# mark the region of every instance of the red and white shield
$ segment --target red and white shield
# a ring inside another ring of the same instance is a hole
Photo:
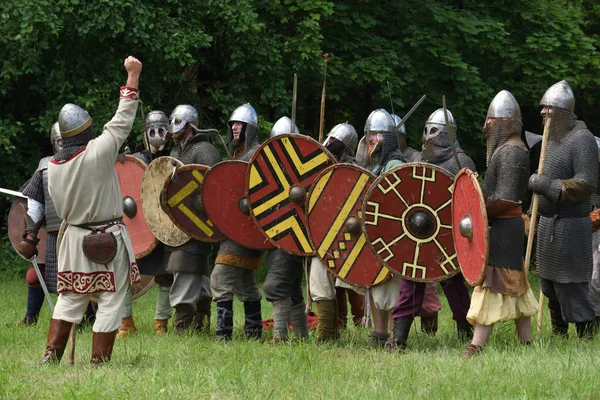
[[[386,172],[375,181],[367,193],[362,209],[365,233],[369,244],[382,263],[408,280],[424,282],[442,281],[451,277],[460,272],[454,247],[452,232],[452,216],[451,209],[452,193],[454,181],[449,173],[443,169],[434,165],[425,163],[410,163],[401,165]]]

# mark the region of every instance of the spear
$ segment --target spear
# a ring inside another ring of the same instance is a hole
[[[291,123],[290,132],[293,133],[295,132],[294,128],[295,126],[296,120],[296,116],[297,94],[297,75],[296,73],[294,74],[293,87],[292,102]]]
[[[536,224],[539,202],[539,195],[534,192],[532,199],[531,214],[530,223],[527,246],[524,265],[524,269],[526,274],[530,263]],[[545,159],[548,145],[549,128],[551,123],[552,115],[552,111],[550,108],[547,115],[543,133],[539,165],[538,170],[538,174],[543,174]],[[544,296],[540,288],[537,328],[538,334],[541,331],[543,314]]]
[[[326,86],[327,68],[329,56],[329,53],[323,54],[325,66],[324,73],[324,77],[322,91],[321,102],[320,115],[319,138],[319,143],[323,143],[324,123],[325,102],[326,96]]]

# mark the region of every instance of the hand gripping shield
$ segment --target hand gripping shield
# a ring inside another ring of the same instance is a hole
[[[202,197],[206,213],[221,232],[230,239],[239,244],[246,247],[261,250],[267,250],[275,247],[258,227],[249,214],[248,201],[246,195],[246,177],[249,163],[242,161],[232,160],[221,162],[213,166],[205,175]]]
[[[425,163],[409,163],[393,168],[379,177],[370,188],[363,203],[364,230],[369,244],[381,263],[408,280],[423,282],[442,281],[460,273],[453,242],[451,203],[454,180],[448,172],[437,166]]]
[[[285,134],[273,137],[262,144],[250,160],[247,178],[247,196],[249,201],[250,213],[258,226],[275,246],[289,253],[302,256],[313,255],[314,251],[309,241],[305,226],[305,204],[307,192],[320,172],[334,163],[334,158],[327,150],[312,138],[296,134]]]
[[[225,240],[225,237],[208,216],[205,210],[203,202],[203,188],[205,175],[209,169],[208,166],[197,164],[189,164],[187,165],[179,166],[170,178],[164,183],[164,187],[162,193],[162,206],[165,211],[173,223],[180,229],[188,235],[201,242],[214,243]]]
[[[8,216],[8,232],[10,241],[16,253],[22,258],[25,258],[16,250],[23,239],[22,235],[25,229],[25,216],[27,204],[27,199],[18,197],[15,197],[11,206]],[[39,231],[37,237],[40,240],[36,247],[38,252],[36,259],[37,263],[45,263],[46,251],[46,230],[42,227]]]
[[[484,199],[478,182],[475,173],[464,167],[455,177],[452,205],[452,219],[454,243],[459,264],[463,275],[468,284],[473,287],[480,285],[484,281],[488,257],[489,243],[487,213]]]
[[[190,236],[184,232],[174,224],[162,208],[161,203],[161,194],[166,181],[171,177],[174,168],[173,163],[176,165],[182,165],[180,161],[172,157],[163,156],[157,158],[150,163],[143,176],[141,185],[142,207],[145,219],[149,228],[157,239],[166,245],[175,247],[180,246],[190,240]]]
[[[375,176],[371,173],[364,169],[352,164],[336,164],[323,171],[315,181],[308,196],[307,213],[307,228],[312,246],[330,273],[351,284],[366,287],[371,287],[383,282],[391,276],[391,272],[380,262],[367,244],[365,235],[361,228],[362,205],[365,194],[370,186],[375,180]]]
[[[126,225],[131,241],[136,259],[142,258],[148,255],[156,248],[158,241],[148,226],[144,217],[141,190],[142,179],[147,168],[146,164],[142,160],[130,155],[125,155],[122,161],[118,159],[114,166],[117,176],[123,199],[123,220]]]

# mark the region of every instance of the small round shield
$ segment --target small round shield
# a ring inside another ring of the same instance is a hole
[[[475,173],[464,167],[455,177],[452,205],[453,232],[455,249],[463,276],[469,285],[473,287],[480,285],[484,279],[488,259],[489,239],[487,215],[484,199]]]
[[[230,239],[246,247],[261,250],[271,249],[275,247],[258,227],[249,214],[248,201],[246,197],[246,178],[248,167],[248,162],[234,160],[221,162],[211,167],[205,175],[202,196],[203,203],[207,214],[221,232]]]
[[[448,172],[437,166],[425,163],[409,163],[393,168],[376,179],[367,194],[362,207],[365,234],[369,244],[381,262],[408,280],[424,282],[442,281],[451,277],[460,272],[455,252],[452,234],[452,217],[451,208],[453,180]]]
[[[180,246],[190,240],[190,236],[185,233],[173,223],[169,217],[161,207],[161,194],[166,181],[171,177],[174,167],[173,162],[177,167],[183,164],[173,157],[164,156],[157,158],[150,163],[143,176],[141,186],[142,206],[144,217],[149,228],[156,238],[161,242],[167,245],[175,247]]]
[[[195,239],[204,242],[213,243],[223,241],[225,237],[208,216],[205,211],[202,197],[204,177],[209,168],[208,166],[196,164],[189,164],[177,168],[176,173],[172,179],[168,179],[164,184],[162,195],[162,202],[163,208],[174,224],[181,230]]]
[[[15,198],[11,206],[8,216],[8,232],[10,241],[17,254],[22,258],[24,258],[17,250],[18,246],[23,239],[22,237],[25,227],[25,220],[24,220],[27,204],[27,199],[21,198]],[[36,257],[36,263],[45,263],[46,247],[46,230],[42,227],[39,231],[37,236],[40,241],[37,246],[38,253]]]
[[[367,244],[365,236],[361,229],[361,209],[364,197],[368,189],[375,179],[374,175],[364,169],[352,164],[336,164],[323,171],[315,181],[308,196],[307,213],[307,228],[312,245],[316,250],[317,255],[323,262],[329,272],[350,284],[367,287],[376,285],[391,277],[391,273],[377,258]]]
[[[308,191],[319,173],[334,162],[333,156],[322,146],[312,138],[296,134],[283,134],[270,139],[263,143],[250,160],[247,178],[247,196],[249,201],[250,213],[258,226],[275,246],[292,254],[304,256],[312,255],[314,251],[309,241],[305,226],[305,203]]]
[[[157,245],[158,241],[148,226],[144,217],[142,204],[141,187],[142,179],[147,168],[146,164],[141,160],[131,155],[125,155],[123,161],[118,160],[114,166],[117,176],[123,199],[124,212],[123,219],[126,225],[131,241],[136,259],[143,258],[152,252]]]

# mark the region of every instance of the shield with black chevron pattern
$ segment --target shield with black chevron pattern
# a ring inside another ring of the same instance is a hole
[[[275,246],[292,254],[305,256],[315,254],[309,241],[305,226],[305,204],[308,190],[321,171],[334,163],[334,158],[327,150],[312,138],[296,134],[286,134],[274,137],[263,143],[250,160],[247,178],[247,195],[249,202],[250,213],[259,227]]]
[[[307,212],[307,226],[309,237],[318,257],[322,260],[328,271],[337,277],[351,284],[366,287],[374,286],[383,282],[391,276],[391,272],[379,261],[366,242],[366,238],[361,229],[362,214],[361,209],[364,197],[368,189],[375,179],[374,175],[368,171],[356,165],[350,164],[336,164],[324,170],[315,181],[309,194]]]

